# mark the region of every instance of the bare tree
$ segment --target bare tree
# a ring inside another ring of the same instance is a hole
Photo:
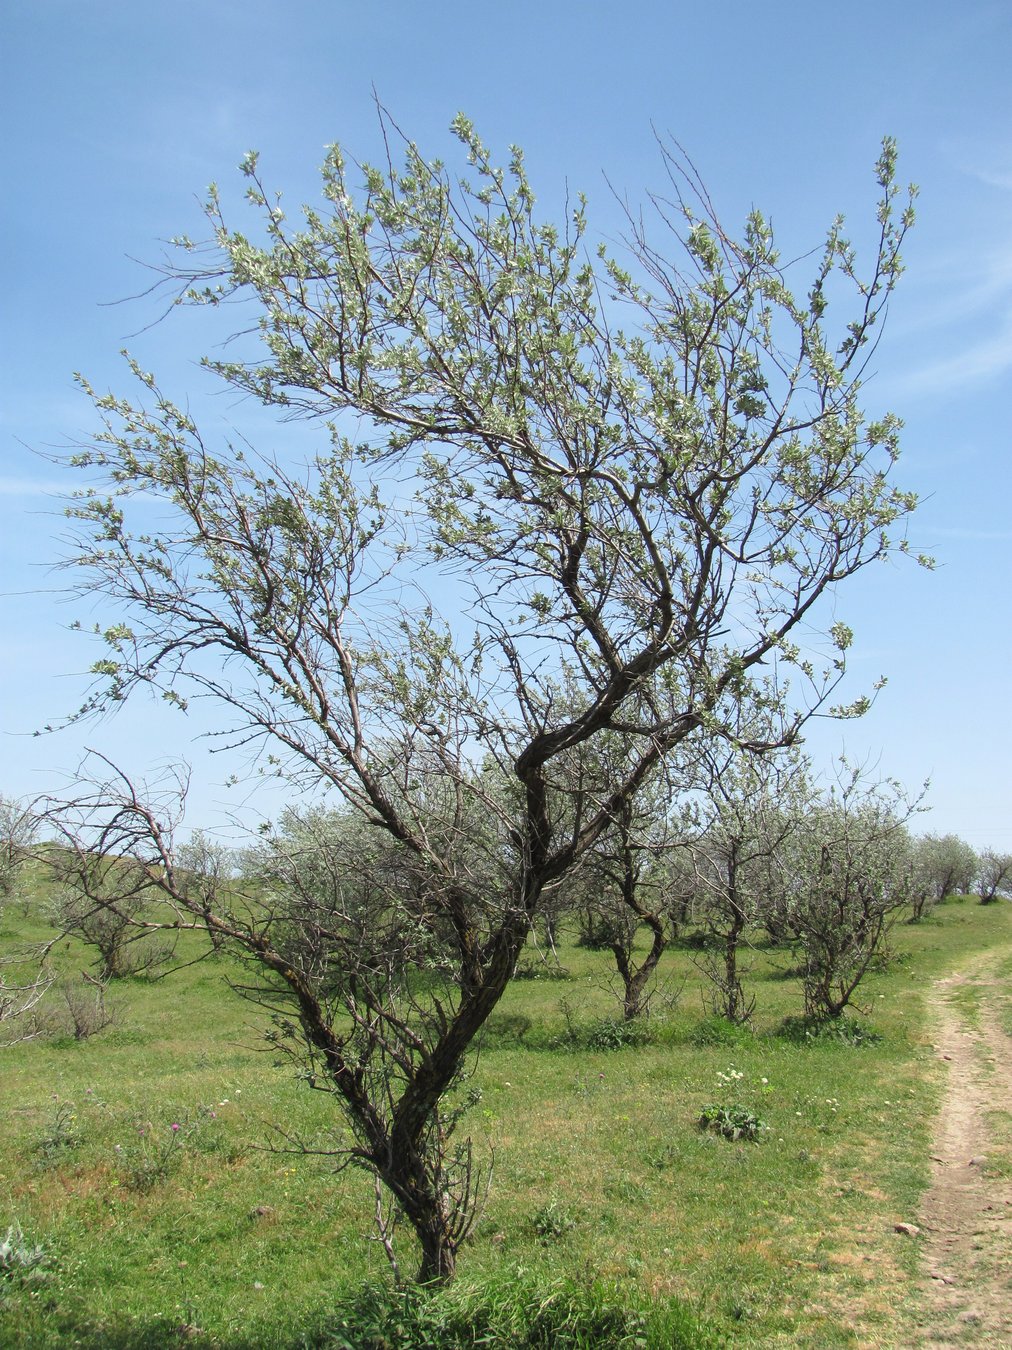
[[[54,980],[47,961],[53,941],[32,943],[22,942],[5,946],[0,952],[0,1048],[39,1035],[42,1028],[36,1016],[39,1004]],[[33,806],[0,794],[0,922],[4,916],[4,903],[15,899],[23,888],[25,869],[31,860],[40,828],[39,818]]]
[[[792,294],[767,221],[753,211],[738,242],[723,230],[691,166],[674,147],[662,147],[670,192],[654,200],[654,227],[631,215],[628,254],[589,261],[582,201],[561,228],[540,220],[519,150],[501,170],[463,117],[456,119],[469,166],[458,180],[403,142],[404,164],[350,169],[336,146],[323,165],[323,204],[292,229],[250,155],[243,167],[260,234],[233,229],[215,190],[207,202],[208,244],[179,240],[183,260],[165,271],[181,303],[247,306],[250,327],[227,358],[207,363],[228,388],[319,428],[324,444],[309,467],[212,441],[136,362],[137,400],[94,393],[105,428],[74,458],[95,488],[69,510],[81,529],[82,586],[112,606],[96,683],[82,716],[151,688],[182,707],[193,690],[231,714],[234,742],[268,750],[292,781],[327,785],[393,843],[423,926],[446,939],[453,974],[429,997],[424,1026],[364,975],[325,993],[284,955],[272,916],[209,902],[178,880],[164,822],[125,784],[96,792],[83,816],[108,809],[112,833],[88,842],[145,865],[182,923],[200,922],[255,960],[285,1006],[314,1083],[333,1092],[357,1135],[349,1156],[379,1176],[421,1242],[421,1280],[448,1279],[472,1212],[476,1175],[466,1140],[447,1168],[447,1099],[477,1035],[502,995],[545,897],[608,831],[675,747],[698,729],[716,737],[759,669],[797,672],[798,699],[784,715],[787,739],[838,684],[850,630],[833,624],[824,664],[797,646],[827,592],[896,547],[897,526],[915,502],[887,477],[897,454],[897,420],[864,421],[859,404],[860,377],[897,278],[911,207],[898,201],[893,143],[886,141],[875,171],[881,191],[870,267],[861,275],[840,221],[833,225],[801,295]],[[574,811],[566,768],[575,748],[618,735],[628,749],[621,777],[590,788]]]

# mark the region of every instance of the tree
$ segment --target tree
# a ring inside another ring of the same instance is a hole
[[[614,957],[619,980],[623,1019],[630,1022],[647,1011],[658,966],[669,942],[667,914],[670,903],[671,859],[673,852],[687,845],[689,816],[679,812],[673,799],[678,792],[678,770],[671,760],[644,782],[636,796],[626,795],[618,804],[612,817],[585,856],[572,880],[582,918],[582,935],[589,945],[608,948]],[[584,745],[574,786],[574,801],[586,806],[585,783],[598,792],[621,783],[628,777],[630,745],[620,738],[602,737],[592,752]],[[636,957],[635,944],[642,928],[648,931],[648,950],[640,960]],[[584,763],[589,752],[595,756],[592,767]]]
[[[43,856],[50,879],[49,918],[62,936],[69,934],[96,951],[97,980],[102,984],[148,971],[171,960],[172,950],[153,938],[159,923],[149,920],[148,911],[160,893],[154,876],[134,866],[130,858],[119,858],[100,837],[89,851],[80,849],[73,838],[64,838],[62,847],[44,849]]]
[[[977,880],[980,892],[980,900],[982,904],[992,903],[1000,895],[1005,897],[1012,895],[1012,854],[1003,854],[987,849],[980,854]]]
[[[940,903],[951,894],[966,894],[970,892],[978,872],[978,858],[972,847],[954,834],[940,836],[929,834],[918,839],[915,844],[918,879],[914,918],[919,918],[929,903]]]
[[[862,979],[881,952],[890,926],[899,910],[908,903],[914,872],[906,824],[916,807],[895,782],[865,783],[860,770],[843,765],[839,783],[807,808],[797,830],[786,837],[783,855],[787,885],[786,926],[795,934],[801,946],[804,966],[802,978],[806,1016],[819,1020],[839,1018],[852,1001]]]
[[[46,960],[53,943],[45,942],[4,950],[0,955],[0,1047],[39,1035],[39,1025],[34,1019],[34,1010],[53,982]],[[32,807],[14,798],[0,795],[0,921],[2,921],[4,903],[14,899],[22,888],[25,867],[30,861],[39,830],[39,819]]]
[[[41,1033],[41,1028],[33,1017],[34,1011],[52,984],[53,977],[45,962],[49,947],[31,952],[5,953],[0,957],[0,1048],[5,1048],[24,1040],[31,1039]]]
[[[403,164],[351,169],[336,146],[323,164],[323,204],[290,228],[251,154],[242,166],[260,235],[234,230],[216,189],[207,200],[208,244],[183,239],[165,277],[180,304],[247,306],[249,327],[228,358],[205,363],[227,388],[318,429],[322,447],[311,465],[218,443],[133,360],[137,398],[93,394],[104,426],[75,462],[100,480],[69,511],[80,527],[82,586],[111,605],[86,717],[145,689],[183,706],[194,691],[231,713],[234,741],[266,750],[292,782],[328,786],[394,846],[417,891],[413,910],[446,938],[453,969],[428,1001],[425,1022],[404,1015],[395,986],[319,985],[284,957],[285,927],[208,907],[176,877],[165,819],[113,775],[80,805],[79,826],[105,806],[118,822],[117,853],[148,866],[180,923],[200,923],[258,963],[310,1064],[312,1081],[333,1093],[356,1135],[348,1156],[381,1179],[421,1243],[421,1280],[449,1278],[473,1198],[469,1141],[446,1169],[447,1099],[474,1040],[502,995],[545,895],[581,861],[677,746],[694,731],[717,737],[760,667],[800,677],[784,739],[829,698],[842,674],[850,630],[834,623],[823,662],[800,648],[824,596],[899,546],[895,532],[915,500],[890,484],[900,425],[892,416],[868,423],[860,411],[860,379],[897,278],[912,207],[898,200],[894,144],[886,140],[875,171],[880,191],[873,256],[863,276],[839,220],[831,228],[802,294],[792,293],[767,220],[753,211],[738,242],[723,230],[691,166],[675,147],[661,147],[670,195],[653,199],[655,232],[631,214],[625,254],[588,256],[583,199],[560,228],[539,219],[520,151],[500,169],[462,116],[453,123],[469,164],[459,178],[403,142]],[[566,769],[575,749],[617,735],[628,749],[622,777],[572,800]]]
[[[33,810],[17,799],[0,795],[0,899],[9,899],[14,896],[25,865],[30,859],[32,846],[38,834],[38,822]]]
[[[783,904],[783,856],[793,834],[801,829],[811,796],[806,777],[807,764],[795,750],[775,755],[748,754],[732,746],[705,745],[698,758],[701,791],[705,799],[706,826],[692,849],[696,873],[698,917],[711,941],[698,960],[710,983],[712,1011],[736,1023],[748,1022],[755,1004],[743,987],[742,951],[750,927],[774,921]]]

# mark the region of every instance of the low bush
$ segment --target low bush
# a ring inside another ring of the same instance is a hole
[[[692,1029],[688,1036],[689,1043],[698,1048],[706,1048],[724,1046],[734,1046],[754,1043],[755,1035],[748,1025],[734,1022],[720,1015],[713,1015],[705,1018]]]
[[[649,1044],[653,1038],[649,1026],[642,1018],[633,1021],[611,1018],[601,1018],[585,1023],[577,1022],[567,1017],[566,1029],[550,1041],[550,1049],[570,1049],[590,1051],[609,1051]]]
[[[369,1285],[341,1300],[326,1338],[318,1341],[319,1350],[469,1350],[478,1346],[493,1350],[619,1350],[624,1347],[641,1347],[650,1350],[715,1350],[722,1343],[682,1305],[674,1301],[640,1306],[628,1303],[618,1291],[600,1283],[579,1284],[571,1280],[541,1281],[517,1271],[512,1278],[475,1288],[458,1284],[447,1290],[397,1290]]]
[[[850,1018],[820,1019],[802,1016],[789,1016],[784,1019],[777,1033],[780,1038],[796,1044],[810,1044],[816,1042],[826,1042],[856,1046],[880,1044],[883,1039],[882,1035],[863,1022]]]

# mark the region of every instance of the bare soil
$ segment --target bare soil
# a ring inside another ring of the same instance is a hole
[[[1008,1174],[1008,1150],[999,1143],[1000,1120],[992,1113],[1012,1111],[1012,1039],[1000,1026],[998,1006],[1002,988],[995,975],[995,954],[988,954],[934,985],[929,1003],[937,1024],[935,1047],[947,1070],[944,1098],[934,1134],[932,1183],[925,1197],[919,1222],[924,1248],[917,1334],[910,1344],[924,1350],[961,1346],[1012,1348],[1012,1181]]]

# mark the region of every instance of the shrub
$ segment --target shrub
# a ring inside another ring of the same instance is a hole
[[[780,1037],[796,1044],[810,1044],[816,1042],[829,1042],[857,1046],[879,1044],[884,1037],[863,1022],[847,1017],[820,1019],[807,1016],[790,1016],[785,1018],[778,1031]]]
[[[59,991],[63,1006],[51,1009],[48,1027],[54,1036],[81,1041],[85,1040],[114,1024],[117,1018],[117,1009],[106,1002],[106,986],[98,980],[85,976],[85,981],[80,983],[69,981],[61,983]]]
[[[754,1039],[754,1033],[747,1025],[734,1022],[720,1015],[712,1015],[703,1019],[689,1034],[689,1043],[698,1048],[705,1048],[721,1046],[732,1046],[751,1043]]]
[[[34,1146],[34,1151],[39,1154],[42,1164],[47,1167],[60,1165],[70,1150],[78,1147],[82,1141],[77,1122],[75,1102],[53,1096],[53,1109],[43,1134]]]
[[[652,1040],[651,1032],[642,1021],[626,1021],[622,1019],[604,1018],[585,1023],[575,1022],[570,1016],[568,1010],[564,1009],[566,1016],[566,1029],[550,1041],[550,1049],[573,1049],[589,1051],[608,1051],[644,1045]]]
[[[567,1279],[544,1281],[515,1271],[510,1278],[483,1284],[478,1288],[457,1284],[446,1290],[399,1290],[369,1285],[341,1299],[329,1331],[319,1342],[321,1350],[468,1350],[480,1346],[488,1350],[621,1350],[637,1346],[649,1350],[716,1350],[721,1341],[677,1301],[643,1306],[630,1305],[618,1291],[599,1282],[586,1284]]]

